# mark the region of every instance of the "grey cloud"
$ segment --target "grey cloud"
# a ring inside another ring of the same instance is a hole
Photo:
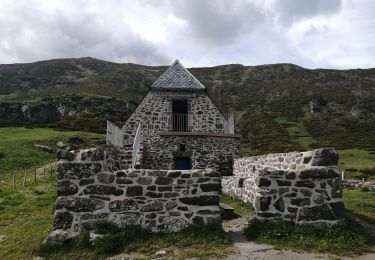
[[[167,55],[162,53],[156,45],[140,37],[137,32],[132,31],[125,22],[121,31],[112,30],[112,25],[105,22],[100,15],[85,10],[85,8],[79,9],[79,6],[70,7],[75,11],[69,14],[69,5],[64,13],[58,10],[50,11],[46,11],[30,2],[24,1],[21,4],[10,9],[8,14],[0,14],[0,60],[9,60],[9,62],[27,62],[45,59],[91,56],[108,60],[123,62],[135,62],[151,64],[160,64],[170,60]],[[122,17],[118,17],[118,21],[122,21]]]
[[[286,25],[289,25],[295,22],[303,19],[321,15],[328,15],[339,12],[342,7],[342,0],[277,0],[275,7],[276,7],[276,12],[279,17],[279,21]]]
[[[250,2],[246,1],[209,0],[204,1],[196,0],[192,0],[186,1],[180,0],[178,1],[173,1],[172,4],[174,14],[187,22],[193,36],[199,41],[203,41],[210,44],[217,45],[226,44],[234,41],[236,37],[244,31],[249,31],[263,20],[264,18],[255,5]]]

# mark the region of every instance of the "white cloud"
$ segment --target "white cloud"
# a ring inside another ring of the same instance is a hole
[[[132,62],[151,65],[169,64],[177,57],[188,66],[209,66],[221,64],[236,63],[251,65],[270,63],[292,63],[311,68],[321,67],[340,68],[375,67],[375,2],[370,0],[235,0],[162,0],[158,1],[136,0],[119,1],[111,0],[67,0],[63,1],[51,0],[0,0],[0,63],[28,62],[47,59],[90,56],[117,62]]]

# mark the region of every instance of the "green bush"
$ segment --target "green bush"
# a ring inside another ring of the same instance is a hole
[[[367,168],[360,170],[362,173],[370,175],[375,175],[375,168]]]

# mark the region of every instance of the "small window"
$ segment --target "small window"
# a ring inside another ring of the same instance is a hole
[[[174,165],[176,170],[190,170],[191,168],[191,162],[190,157],[175,157],[174,160]]]
[[[243,178],[240,178],[238,182],[238,188],[243,188],[243,184],[244,180]]]

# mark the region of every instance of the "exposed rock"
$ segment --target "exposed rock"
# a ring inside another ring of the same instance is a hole
[[[43,244],[54,245],[60,245],[64,243],[66,241],[71,238],[71,237],[70,233],[66,231],[61,229],[57,229],[57,230],[52,231],[47,238],[43,243]]]
[[[55,150],[47,146],[38,144],[34,144],[35,148],[36,148],[42,151],[53,154],[54,152],[55,154]]]

